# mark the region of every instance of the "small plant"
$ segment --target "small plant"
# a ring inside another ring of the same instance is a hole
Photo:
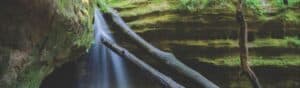
[[[245,0],[245,3],[247,7],[254,11],[254,13],[259,15],[263,15],[265,12],[262,7],[263,7],[263,4],[261,0]]]
[[[109,1],[110,2],[117,1],[115,0],[96,0],[96,2],[97,4],[100,9],[101,10],[105,12],[106,10],[107,12],[108,6]]]
[[[285,40],[287,41],[287,45],[290,47],[294,47],[299,48],[300,46],[300,40],[296,37],[286,37]]]
[[[180,0],[181,4],[181,8],[182,7],[185,9],[187,9],[191,11],[195,11],[201,9],[202,9],[207,5],[209,1],[207,0]]]
[[[276,7],[280,9],[283,9],[287,6],[285,5],[283,0],[272,0],[272,2],[271,3]],[[300,4],[300,0],[288,0],[288,4],[287,2],[289,8],[290,7],[295,7],[293,6],[297,7],[298,5],[298,8]]]
[[[280,17],[282,21],[290,23],[295,23],[299,22],[299,18],[298,19],[297,14],[299,16],[299,14],[298,14],[293,11],[287,11],[284,13],[282,13]]]

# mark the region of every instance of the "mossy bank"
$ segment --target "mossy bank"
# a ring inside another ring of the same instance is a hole
[[[75,59],[83,53],[89,48],[92,42],[93,34],[92,23],[94,7],[94,0],[24,0],[5,0],[1,1],[0,8],[0,46],[0,88],[39,88],[41,81],[57,67],[66,62]]]
[[[124,0],[120,1],[116,0],[108,0],[108,5],[113,7],[118,10],[127,23],[140,35],[148,41],[160,48],[167,51],[173,52],[175,55],[180,57],[182,61],[190,60],[191,59],[203,63],[209,63],[218,66],[238,67],[238,57],[239,49],[238,51],[239,26],[235,19],[236,4],[238,0]],[[251,58],[253,58],[252,64],[255,66],[274,66],[279,67],[300,66],[299,60],[300,32],[300,23],[299,25],[300,17],[299,11],[300,1],[298,0],[290,0],[288,5],[284,5],[283,0],[246,0],[245,4],[246,8],[246,20],[248,24],[249,34],[249,45]],[[122,38],[122,34],[116,33],[120,41],[126,41],[126,38]],[[290,60],[294,62],[291,63],[285,63]]]

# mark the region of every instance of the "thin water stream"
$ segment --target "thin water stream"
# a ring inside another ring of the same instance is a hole
[[[90,88],[112,88],[112,86],[116,87],[117,88],[130,88],[129,86],[126,67],[125,67],[123,59],[113,52],[100,43],[102,42],[100,41],[101,37],[105,37],[107,39],[111,39],[109,40],[114,41],[114,39],[102,14],[97,8],[95,11],[95,21],[94,25],[95,35],[94,34],[95,39],[95,43],[90,52],[92,57],[90,59],[88,63],[89,67],[90,76],[89,80],[92,80],[90,84]],[[79,87],[82,88],[87,88],[85,87]],[[116,82],[112,84],[111,82]]]

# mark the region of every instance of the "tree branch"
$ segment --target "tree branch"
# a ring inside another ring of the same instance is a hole
[[[185,87],[179,84],[173,80],[169,77],[161,73],[153,68],[149,65],[145,63],[134,55],[129,52],[125,49],[121,47],[115,43],[112,42],[108,40],[103,37],[102,37],[101,41],[106,47],[110,49],[116,53],[120,56],[125,58],[129,60],[135,64],[139,67],[142,68],[142,69],[147,71],[158,80],[162,82],[165,85],[170,88],[185,88]]]

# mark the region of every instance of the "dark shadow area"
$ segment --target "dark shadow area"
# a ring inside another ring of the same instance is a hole
[[[77,65],[76,61],[72,61],[72,62],[67,63],[56,69],[51,73],[53,74],[51,74],[44,79],[40,87],[41,88],[76,88],[76,87],[75,83],[76,85],[77,75]]]

